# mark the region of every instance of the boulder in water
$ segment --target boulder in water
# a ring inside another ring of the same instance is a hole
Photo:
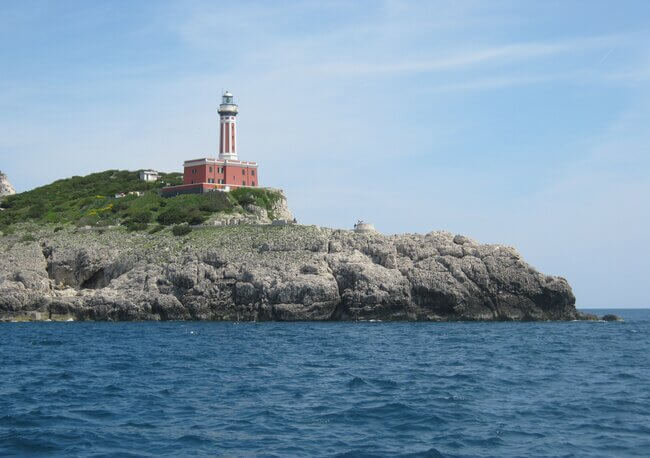
[[[603,321],[623,321],[623,319],[618,316],[614,314],[605,314],[602,318]]]

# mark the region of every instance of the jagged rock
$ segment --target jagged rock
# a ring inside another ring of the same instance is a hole
[[[566,279],[544,275],[525,263],[515,249],[499,245],[482,245],[466,237],[443,232],[387,236],[377,233],[364,233],[296,225],[278,226],[239,225],[197,229],[185,238],[175,237],[167,230],[145,236],[114,229],[103,232],[44,229],[35,235],[39,242],[20,242],[20,235],[0,237],[0,319],[47,317],[72,317],[78,320],[266,320],[567,320],[588,318],[576,311],[573,293]]]
[[[293,221],[294,217],[289,208],[287,200],[283,190],[281,189],[270,189],[280,194],[281,198],[275,201],[272,205],[271,210],[273,215],[273,219],[278,220]]]
[[[252,204],[245,205],[245,210],[255,217],[256,221],[262,224],[270,223],[271,221],[268,216],[266,209]]]
[[[1,171],[0,172],[0,198],[10,195],[16,194],[16,192],[14,188],[10,182],[9,181],[6,175]]]
[[[614,314],[605,314],[601,319],[604,321],[617,321],[621,322],[624,320],[618,316]]]

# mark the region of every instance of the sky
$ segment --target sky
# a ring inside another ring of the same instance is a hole
[[[239,106],[238,143],[240,158],[260,163],[260,184],[284,189],[299,223],[349,229],[360,218],[387,234],[442,230],[464,234],[482,242],[515,246],[528,262],[543,272],[568,278],[581,308],[650,307],[650,3],[646,1],[553,0],[293,1],[57,1],[7,0],[0,3],[0,166],[20,193],[60,178],[110,169],[181,171],[183,160],[217,155],[218,107],[223,89],[232,91]]]

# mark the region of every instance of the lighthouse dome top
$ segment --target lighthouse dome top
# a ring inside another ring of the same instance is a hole
[[[222,96],[222,102],[219,108],[218,112],[221,114],[236,115],[238,111],[238,107],[233,100],[233,94],[229,91],[225,91]]]
[[[222,104],[233,104],[233,94],[229,91],[225,91],[222,96]]]

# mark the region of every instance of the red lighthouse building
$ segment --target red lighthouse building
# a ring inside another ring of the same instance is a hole
[[[259,186],[258,166],[256,162],[242,161],[238,159],[236,118],[238,111],[238,107],[233,101],[233,95],[227,91],[222,95],[222,102],[219,107],[218,112],[220,116],[219,153],[218,158],[203,158],[184,161],[184,176],[183,185],[164,188],[161,190],[165,196],[170,196],[188,193],[200,193],[218,190],[228,191],[233,188],[245,186],[255,187]]]

